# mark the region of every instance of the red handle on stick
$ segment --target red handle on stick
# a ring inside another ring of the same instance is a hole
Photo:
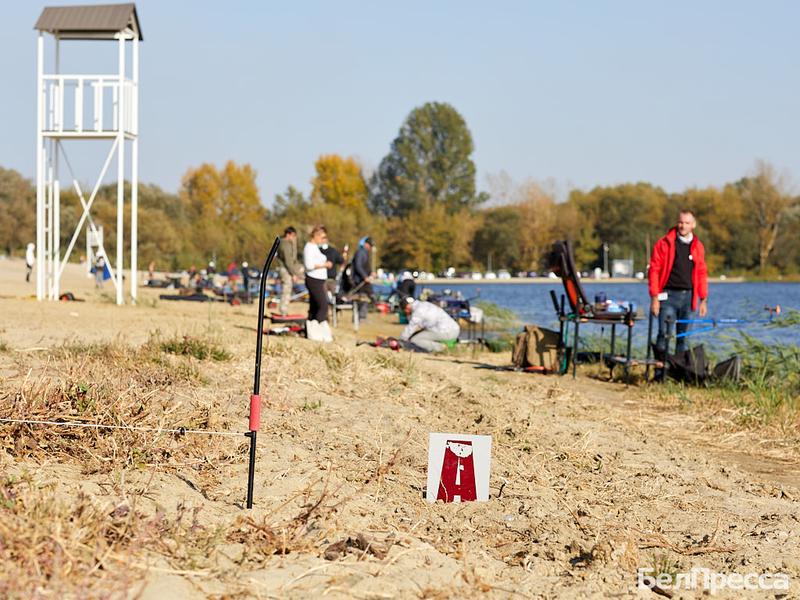
[[[255,394],[251,394],[250,399],[249,427],[250,431],[259,431],[260,420],[261,400],[260,395]]]

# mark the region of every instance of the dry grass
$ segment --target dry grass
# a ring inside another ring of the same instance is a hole
[[[157,554],[175,569],[196,569],[206,567],[214,561],[217,547],[223,536],[221,530],[203,526],[198,518],[200,509],[179,505],[171,518],[161,511],[148,514],[139,509],[143,493],[101,502],[83,491],[67,498],[57,493],[55,484],[39,485],[29,474],[20,478],[7,477],[0,485],[0,561],[5,569],[0,581],[0,595],[5,598],[51,596],[46,590],[58,591],[59,597],[95,597],[106,598],[123,597],[139,583],[147,566],[147,557]]]
[[[234,424],[213,412],[208,405],[190,397],[176,403],[173,394],[177,392],[188,392],[199,379],[198,368],[185,358],[173,359],[158,352],[149,344],[137,349],[115,344],[82,346],[70,345],[56,349],[44,363],[27,365],[28,376],[0,395],[0,417],[5,418],[167,429],[232,429]],[[77,461],[86,473],[107,472],[121,468],[167,468],[186,465],[187,460],[195,463],[198,469],[207,471],[213,457],[213,462],[239,460],[240,453],[228,441],[124,429],[97,429],[13,423],[4,426],[0,446],[11,456],[18,459]]]
[[[192,572],[231,581],[239,568],[251,568],[269,556],[301,552],[321,555],[328,544],[327,537],[344,535],[333,517],[351,498],[321,480],[305,487],[259,520],[234,510],[215,527],[206,525],[200,508],[180,504],[169,512],[152,503],[149,482],[157,472],[179,474],[189,467],[195,481],[190,484],[212,498],[228,465],[245,463],[246,440],[121,429],[96,429],[34,424],[0,423],[0,448],[13,464],[31,467],[0,482],[0,563],[12,567],[0,581],[0,597],[35,597],[44,590],[58,589],[66,597],[118,597],[125,594],[155,559],[176,572]],[[199,357],[188,337],[176,338],[177,346],[155,337],[138,349],[121,344],[65,344],[44,355],[24,354],[16,357],[18,368],[28,374],[0,394],[1,418],[155,428],[228,429],[234,425],[210,405],[189,397],[188,391],[205,382],[194,362]],[[360,366],[352,354],[336,348],[300,348],[271,343],[266,354],[283,358],[290,376],[323,370],[329,373],[333,392],[344,382],[346,393]],[[106,477],[113,501],[73,488],[65,493],[36,466],[54,462],[76,466],[88,478]],[[394,459],[380,465],[357,490],[363,491],[394,466]],[[124,486],[125,478],[146,481],[133,488]],[[218,549],[224,545],[227,553],[220,555]]]
[[[532,573],[555,580],[570,571],[565,594],[611,573],[618,578],[632,578],[642,550],[662,549],[674,555],[721,556],[733,550],[729,531],[721,530],[702,542],[713,504],[687,506],[675,487],[660,491],[663,466],[646,473],[621,452],[602,450],[584,423],[564,418],[579,399],[557,379],[488,372],[472,376],[444,361],[384,350],[315,345],[302,340],[266,338],[264,372],[266,395],[262,453],[269,447],[270,464],[261,471],[256,513],[241,513],[238,500],[246,456],[246,439],[0,423],[0,459],[14,466],[0,483],[0,564],[13,566],[12,577],[0,582],[0,596],[37,597],[58,589],[66,597],[122,597],[148,570],[185,576],[207,596],[207,582],[219,583],[229,597],[248,594],[240,582],[296,558],[303,567],[299,575],[290,575],[275,596],[291,595],[306,573],[340,568],[335,578],[314,579],[317,592],[351,584],[343,573],[357,564],[364,578],[397,577],[380,592],[409,596],[451,598],[495,594],[504,598],[530,584]],[[232,349],[220,348],[232,357],[222,365],[207,353],[202,360],[181,335],[166,349],[156,336],[138,349],[122,343],[62,346],[46,354],[14,353],[15,369],[22,373],[0,390],[0,417],[234,431],[244,422],[227,400],[244,396],[250,381],[251,357],[238,361]],[[445,430],[493,435],[493,468],[489,504],[444,505],[423,503],[428,432]],[[415,588],[397,588],[412,574],[440,569],[444,576]],[[177,500],[163,481],[182,481],[198,494],[194,503]],[[689,514],[680,529],[662,527],[663,514]],[[63,485],[53,465],[81,473]]]

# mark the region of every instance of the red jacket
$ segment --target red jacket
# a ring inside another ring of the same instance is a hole
[[[654,246],[648,276],[650,297],[656,296],[664,290],[672,270],[675,257],[675,248],[677,233],[676,228],[671,228],[665,236],[658,240]],[[707,299],[708,292],[707,266],[705,260],[704,246],[695,234],[690,246],[690,258],[694,264],[692,271],[692,311],[697,309],[698,299]]]

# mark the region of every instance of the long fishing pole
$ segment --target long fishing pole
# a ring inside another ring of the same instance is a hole
[[[779,304],[774,307],[766,306],[763,309],[769,311],[769,318],[763,319],[750,319],[728,318],[712,319],[714,318],[690,319],[680,319],[675,321],[676,324],[704,324],[706,326],[699,329],[691,330],[675,335],[676,339],[704,332],[710,331],[719,326],[746,324],[768,324],[773,322],[773,316],[781,314],[781,308]]]
[[[263,330],[263,324],[265,304],[266,280],[273,260],[280,244],[280,238],[276,237],[265,262],[261,275],[258,310],[258,321],[253,392],[250,398],[249,431],[245,434],[250,440],[248,477],[247,498],[247,508],[251,509],[253,505],[253,498],[257,434],[260,424],[260,411],[261,407],[260,390],[260,381],[262,354]]]

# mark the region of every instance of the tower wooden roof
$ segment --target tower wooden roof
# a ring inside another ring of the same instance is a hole
[[[45,7],[35,25],[34,29],[47,32],[65,39],[88,40],[97,40],[114,39],[116,34],[128,30],[143,40],[142,33],[134,2],[124,4],[113,4]]]

